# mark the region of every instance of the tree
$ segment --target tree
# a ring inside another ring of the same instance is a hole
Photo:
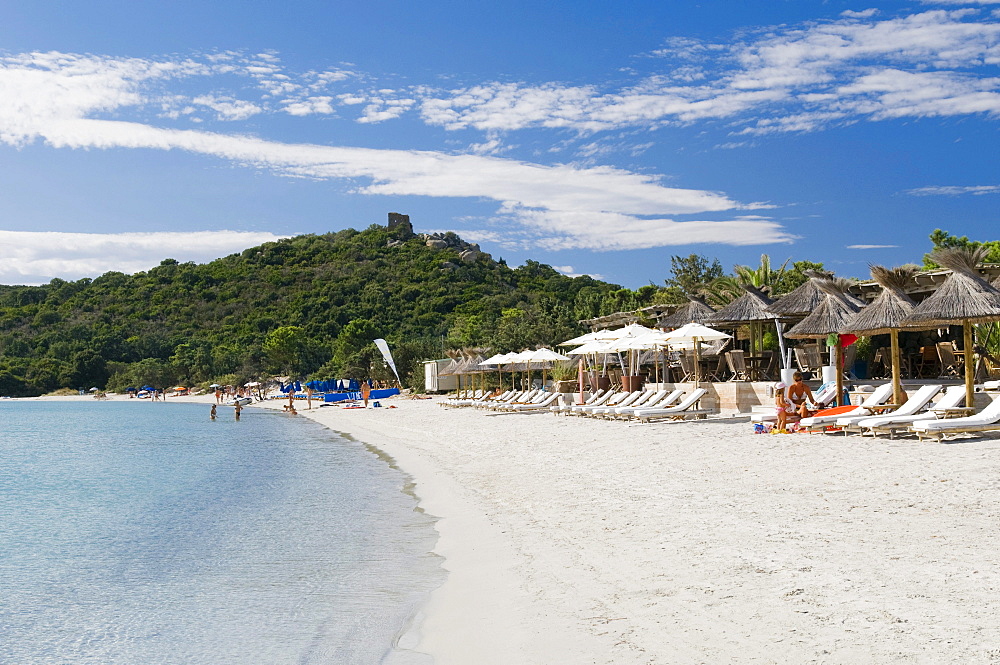
[[[720,262],[716,258],[710,263],[706,257],[696,254],[692,254],[686,257],[678,256],[671,256],[671,271],[672,277],[665,280],[667,286],[680,288],[685,296],[697,295],[701,287],[724,275],[724,271]]]
[[[932,250],[951,248],[961,248],[974,249],[981,246],[989,249],[983,262],[990,263],[1000,263],[1000,241],[970,241],[967,236],[954,236],[940,229],[936,229],[928,236],[933,245]],[[931,253],[926,253],[923,258],[924,268],[934,269],[940,267],[930,257]]]
[[[760,267],[754,268],[748,266],[738,265],[734,266],[734,272],[741,283],[749,285],[768,293],[773,293],[775,286],[779,283],[785,272],[790,259],[788,259],[776,270],[771,267],[771,260],[768,254],[761,254]]]
[[[263,351],[275,370],[285,374],[293,374],[298,371],[301,359],[308,346],[308,339],[304,329],[298,326],[282,326],[268,333],[262,346]]]

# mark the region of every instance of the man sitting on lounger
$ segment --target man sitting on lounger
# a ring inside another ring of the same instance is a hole
[[[787,388],[788,395],[788,399],[794,404],[796,411],[802,419],[812,416],[819,411],[811,411],[808,407],[808,402],[815,403],[815,399],[809,387],[803,381],[803,376],[801,372],[794,372],[793,377],[794,383]]]

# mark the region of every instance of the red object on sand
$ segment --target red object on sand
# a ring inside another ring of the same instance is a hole
[[[826,416],[846,413],[857,408],[857,405],[845,405],[822,410],[814,414],[814,416]]]

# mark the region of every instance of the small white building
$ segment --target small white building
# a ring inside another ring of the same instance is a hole
[[[458,378],[454,375],[439,376],[439,372],[449,365],[453,361],[447,359],[433,360],[424,362],[425,372],[425,391],[429,393],[434,392],[447,392],[457,390],[458,386]]]

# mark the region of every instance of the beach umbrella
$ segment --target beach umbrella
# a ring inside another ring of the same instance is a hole
[[[890,338],[892,361],[892,377],[894,404],[903,404],[903,393],[901,383],[901,355],[898,336],[904,320],[917,305],[904,291],[905,286],[912,283],[918,270],[915,266],[904,266],[891,269],[873,264],[870,268],[872,278],[882,287],[882,291],[875,300],[849,319],[844,325],[842,332],[868,336],[889,334]]]
[[[678,328],[689,322],[705,323],[706,319],[715,314],[715,310],[713,309],[703,301],[697,298],[689,296],[689,301],[683,305],[670,315],[663,317],[658,320],[657,325],[662,328]]]
[[[571,360],[568,356],[560,354],[548,348],[543,347],[529,352],[527,357],[529,363],[536,362],[541,364],[542,374],[542,384],[544,389],[545,381],[545,373],[546,365],[556,361]]]
[[[171,388],[171,390],[178,391],[183,391],[188,389],[184,386],[175,386]]]
[[[487,366],[496,366],[498,374],[498,378],[501,388],[503,384],[502,379],[502,365],[508,363],[511,354],[507,353],[503,354],[496,354],[480,362],[480,365]]]
[[[593,331],[565,341],[558,344],[558,346],[573,346],[595,341],[610,339],[616,336],[616,331],[609,329],[603,329],[601,330]]]
[[[89,392],[95,392],[99,391],[99,388],[95,387],[93,387],[89,389]]]
[[[252,381],[245,384],[244,383],[244,387],[256,387],[261,385],[261,383],[256,381]],[[308,382],[306,385],[309,386]]]
[[[938,249],[931,253],[931,260],[952,272],[933,294],[917,305],[904,320],[904,326],[917,328],[940,327],[961,323],[964,329],[963,340],[965,367],[966,406],[972,406],[974,394],[973,324],[1000,321],[1000,292],[978,274],[977,268],[988,252],[988,248],[979,247],[974,249],[954,248]]]
[[[833,280],[812,278],[817,280],[817,286],[825,292],[825,298],[813,312],[786,332],[785,336],[792,339],[825,339],[831,335],[838,335],[838,340],[835,346],[835,358],[837,397],[837,406],[843,406],[843,394],[842,347],[839,341],[839,335],[849,320],[863,308],[853,299],[848,299],[838,283]]]
[[[705,324],[728,326],[748,325],[750,329],[750,348],[752,355],[755,351],[756,332],[761,322],[768,321],[775,321],[779,336],[779,343],[783,368],[786,364],[786,354],[783,341],[780,336],[780,324],[774,314],[769,311],[769,307],[774,304],[773,300],[756,288],[748,284],[740,284],[746,293],[704,320]]]
[[[690,343],[694,345],[695,374],[695,384],[700,383],[700,371],[699,348],[701,342],[718,340],[730,338],[728,334],[711,328],[699,323],[689,323],[664,335],[668,343]]]

